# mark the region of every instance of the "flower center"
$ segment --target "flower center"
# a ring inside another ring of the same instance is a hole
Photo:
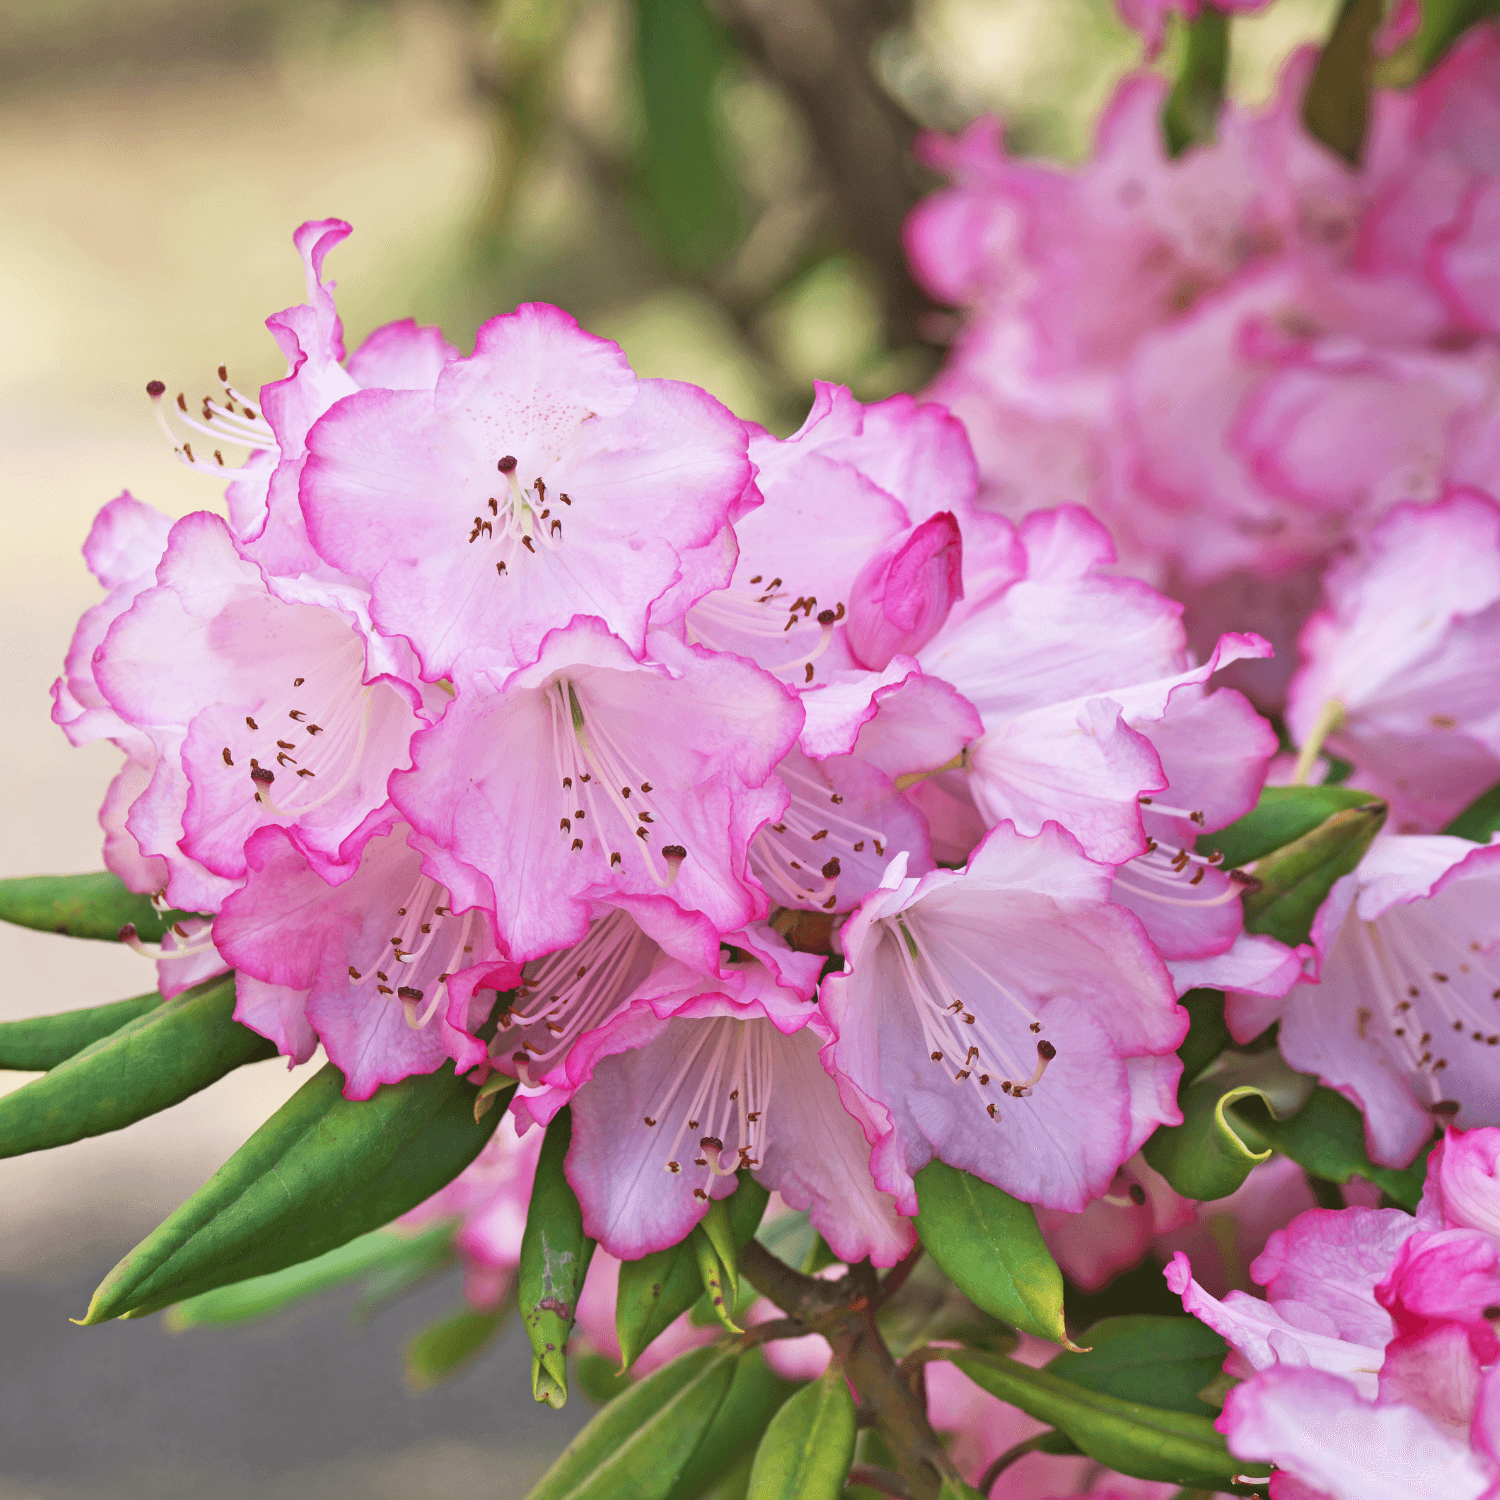
[[[843,795],[833,790],[815,763],[793,750],[776,770],[791,792],[791,799],[780,822],[760,828],[751,843],[749,853],[751,871],[778,904],[809,909],[833,910],[839,901],[835,889],[845,861],[871,850],[876,859],[884,858],[887,842],[883,831],[866,824],[843,808]]]
[[[427,1026],[445,997],[448,978],[469,965],[476,942],[483,937],[482,920],[476,910],[455,915],[447,905],[448,891],[428,876],[419,875],[388,923],[392,936],[364,955],[352,954],[348,969],[349,983],[375,1000],[396,1001],[404,1006],[406,1023],[415,1030]]]
[[[953,1083],[971,1087],[982,1101],[989,1118],[997,1119],[997,1105],[988,1093],[992,1086],[1011,1098],[1029,1097],[1058,1051],[1050,1041],[1037,1037],[1035,1067],[1028,1077],[1009,1046],[984,1018],[969,1008],[970,1002],[954,991],[937,959],[970,968],[1026,1021],[1029,1034],[1036,1035],[1043,1029],[1032,1008],[1005,986],[994,972],[983,970],[942,932],[914,923],[904,913],[881,924],[896,929],[892,934],[932,1063],[954,1067]]]
[[[672,837],[678,830],[670,813],[653,797],[654,787],[609,728],[606,715],[588,715],[577,683],[560,676],[544,689],[549,707],[555,771],[561,794],[560,835],[573,853],[583,851],[586,838],[592,837],[599,852],[608,852],[611,869],[623,866],[625,848],[633,849],[658,886],[664,889],[672,887],[688,850],[681,842],[668,842],[653,852],[652,838]]]
[[[608,1021],[645,977],[659,950],[626,913],[615,910],[593,924],[583,941],[571,948],[525,965],[520,995],[499,1016],[501,1030],[490,1047],[492,1059],[500,1059],[509,1048],[516,1075],[526,1087],[535,1087],[541,1077],[564,1060],[580,1036]]]
[[[693,1036],[683,1048],[676,1072],[643,1120],[645,1127],[661,1132],[663,1170],[675,1175],[697,1167],[718,1178],[759,1165],[769,1126],[768,1115],[774,1088],[774,1027],[764,1019],[743,1020],[721,1017],[705,1020],[675,1020],[669,1029],[691,1028]],[[697,1185],[693,1196],[706,1200],[708,1191]]]
[[[774,664],[760,663],[765,670],[811,683],[815,677],[813,662],[828,648],[835,626],[845,615],[845,604],[819,610],[817,597],[810,595],[792,596],[779,576],[767,580],[762,573],[750,578],[748,587],[718,589],[697,602],[686,615],[688,639],[711,650],[747,655],[758,662],[771,641],[781,637],[785,644]]]
[[[1360,1005],[1356,1015],[1358,1037],[1365,1041],[1378,1016],[1394,1042],[1398,1056],[1421,1083],[1436,1113],[1456,1114],[1459,1105],[1444,1098],[1442,1074],[1450,1065],[1447,1053],[1456,1045],[1500,1047],[1500,1030],[1496,1029],[1495,1005],[1500,999],[1500,958],[1493,945],[1453,934],[1436,914],[1428,915],[1414,903],[1384,913],[1372,923],[1352,919],[1346,953],[1372,1005]]]
[[[475,516],[467,539],[470,544],[483,540],[490,544],[498,578],[505,580],[523,555],[536,556],[539,548],[555,553],[564,546],[564,518],[574,501],[565,493],[549,496],[545,481],[539,476],[524,490],[517,477],[518,460],[508,454],[499,459],[497,468],[505,483],[505,496],[488,498],[487,513]]]
[[[168,421],[163,405],[166,386],[159,380],[152,380],[147,386],[157,421],[180,461],[199,472],[220,475],[224,469],[239,466],[227,464],[222,452],[222,445],[235,445],[253,450],[278,450],[279,445],[269,424],[244,396],[229,384],[225,366],[220,365],[217,372],[224,395],[221,401],[206,395],[202,397],[198,417],[192,416],[184,393],[179,392],[175,401],[178,425],[205,435],[210,441],[220,444],[212,449],[213,461],[194,455],[191,440],[180,439]]]

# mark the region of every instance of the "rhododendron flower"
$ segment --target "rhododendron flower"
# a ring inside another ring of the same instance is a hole
[[[143,893],[163,890],[169,877],[165,860],[145,854],[125,825],[130,808],[150,783],[160,753],[156,739],[122,718],[97,685],[93,657],[116,619],[130,608],[137,595],[155,584],[155,569],[166,547],[171,524],[167,517],[138,501],[126,491],[104,506],[95,518],[83,548],[85,562],[108,596],[85,612],[74,631],[62,676],[52,685],[53,717],[75,747],[107,738],[127,756],[126,764],[112,781],[100,812],[106,865],[132,890]]]
[[[935,1156],[1028,1201],[1076,1212],[1101,1194],[1158,1123],[1179,1121],[1173,1090],[1182,1065],[1172,1052],[1187,1028],[1166,970],[1133,916],[1107,901],[1112,871],[1085,858],[1075,841],[1053,823],[1029,839],[1003,823],[989,834],[965,869],[906,877],[902,857],[842,930],[846,969],[824,980],[822,1001],[838,1036],[829,1057],[847,1096],[883,1125],[872,1158],[876,1181],[908,1214],[917,1211],[911,1177]]]
[[[930,640],[944,622],[952,605],[962,597],[962,537],[954,515],[941,511],[874,555],[852,584],[845,636],[853,657],[862,666],[875,671],[883,670],[897,654],[912,655]]]
[[[893,855],[906,852],[909,872],[919,874],[933,867],[925,818],[899,789],[904,783],[951,762],[983,728],[973,708],[946,683],[921,673],[912,658],[897,656],[881,672],[841,671],[799,695],[806,719],[797,746],[777,765],[776,776],[786,787],[790,798],[775,822],[762,827],[750,844],[750,869],[775,904],[833,911],[852,909],[876,886]]]
[[[262,571],[240,554],[225,523],[208,513],[195,513],[174,526],[153,588],[142,592],[113,626],[94,658],[98,681],[120,714],[152,734],[181,730],[180,761],[186,784],[178,850],[226,881],[245,875],[245,844],[252,831],[272,821],[290,829],[298,846],[323,869],[358,852],[342,846],[369,814],[384,804],[389,773],[408,764],[410,737],[423,721],[437,716],[447,695],[415,683],[415,664],[403,643],[374,636],[334,593],[329,604],[287,602],[268,591]],[[172,864],[177,851],[160,850]]]
[[[1495,947],[1500,936],[1500,845],[1481,846],[1445,836],[1388,836],[1377,840],[1355,871],[1336,883],[1312,926],[1317,972],[1294,986],[1281,1001],[1231,994],[1225,1009],[1236,1038],[1248,1041],[1279,1017],[1281,1053],[1294,1068],[1317,1075],[1359,1105],[1365,1116],[1367,1146],[1373,1160],[1388,1166],[1405,1166],[1430,1137],[1435,1119],[1465,1127],[1500,1123],[1500,1076],[1496,1067],[1500,1037],[1495,998],[1500,979]]]
[[[683,644],[664,631],[649,638],[650,659],[641,661],[596,619],[583,618],[547,636],[538,659],[497,684],[477,679],[412,746],[413,768],[392,778],[391,796],[414,826],[457,899],[490,910],[509,952],[524,961],[580,940],[588,927],[590,899],[667,901],[686,925],[725,933],[764,913],[764,896],[745,882],[745,847],[757,828],[784,809],[787,794],[770,772],[795,740],[803,713],[779,683],[746,661]]]
[[[275,1042],[294,1062],[306,1061],[320,1039],[329,1057],[346,1074],[345,1097],[368,1099],[380,1084],[435,1070],[451,1057],[460,1073],[486,1061],[486,1046],[474,1033],[493,1007],[494,996],[457,983],[467,970],[482,967],[494,989],[512,989],[520,981],[519,965],[506,970],[488,915],[462,906],[428,871],[395,814],[386,810],[368,820],[357,861],[320,875],[281,827],[262,828],[246,846],[248,873],[245,885],[227,900],[214,925],[215,942],[238,971],[236,1019]]]
[[[1074,834],[1091,857],[1116,863],[1153,852],[1141,818],[1141,801],[1172,820],[1173,857],[1189,831],[1223,825],[1251,805],[1276,742],[1239,695],[1200,691],[1220,665],[1270,650],[1258,637],[1226,636],[1205,665],[1187,670],[1178,605],[1138,583],[1100,574],[1114,556],[1108,534],[1085,513],[1069,508],[1029,516],[1010,541],[997,540],[988,551],[1019,549],[1024,560],[1019,577],[995,568],[1001,586],[987,598],[966,585],[966,600],[918,657],[925,671],[951,682],[977,709],[986,732],[964,752],[969,792],[986,823],[1008,819],[1025,834],[1054,819]],[[1174,766],[1171,782],[1153,740],[1159,731]]]
[[[859,583],[864,606],[883,616],[884,592],[868,598],[876,580],[864,576],[878,556],[912,547],[898,599],[890,600],[903,638],[941,623],[945,597],[956,597],[948,560],[962,545],[955,532],[970,517],[975,484],[974,459],[963,429],[946,410],[901,396],[865,408],[844,388],[817,381],[813,407],[800,430],[784,441],[752,428],[749,446],[759,503],[734,523],[738,554],[726,585],[698,599],[685,615],[688,640],[746,656],[801,687],[856,665],[884,667],[888,661],[856,661],[844,639],[844,621]],[[915,541],[913,535],[942,511],[953,518]],[[876,629],[873,613],[862,628]],[[883,641],[893,628],[881,625]]]
[[[300,495],[313,545],[331,564],[372,583],[372,618],[380,629],[410,638],[430,679],[451,676],[462,657],[500,676],[534,661],[546,637],[579,615],[598,617],[637,656],[642,655],[650,606],[680,579],[684,557],[717,538],[750,477],[743,426],[706,392],[677,382],[636,379],[617,345],[583,332],[569,314],[530,303],[479,328],[474,356],[446,364],[432,392],[375,390],[349,395],[323,416],[310,432]]]
[[[585,1230],[614,1254],[629,1260],[679,1242],[707,1211],[710,1201],[734,1191],[736,1170],[745,1166],[792,1207],[805,1209],[839,1259],[893,1265],[914,1245],[913,1229],[870,1178],[865,1122],[848,1114],[819,1056],[831,1033],[812,1000],[822,957],[794,952],[764,928],[728,940],[747,957],[727,966],[737,984],[700,974],[673,960],[664,958],[624,1012],[575,1046],[567,1068],[573,1084],[573,1136],[566,1169],[583,1209]]]
[[[480,1312],[497,1308],[512,1291],[512,1283],[519,1264],[526,1217],[543,1139],[541,1131],[518,1134],[514,1118],[506,1111],[489,1141],[470,1165],[446,1186],[395,1222],[402,1228],[419,1228],[447,1219],[457,1219],[452,1244],[463,1262],[465,1298]]]
[[[1500,507],[1484,495],[1460,491],[1429,507],[1397,505],[1373,531],[1358,554],[1335,562],[1325,578],[1325,608],[1310,620],[1299,643],[1304,663],[1290,689],[1287,717],[1292,737],[1304,744],[1331,721],[1335,726],[1324,742],[1331,751],[1356,763],[1355,783],[1391,800],[1393,825],[1404,832],[1433,833],[1500,777],[1500,680],[1495,663],[1500,652]]]

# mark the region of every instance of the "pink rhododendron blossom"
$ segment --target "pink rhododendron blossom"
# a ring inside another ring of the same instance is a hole
[[[885,590],[869,597],[877,580],[863,577],[881,554],[897,555],[911,545],[890,600],[897,624],[878,626],[880,640],[911,637],[941,615],[943,598],[954,589],[951,556],[962,544],[955,532],[970,518],[975,484],[974,459],[963,429],[945,409],[900,396],[865,408],[844,388],[818,381],[812,409],[800,430],[785,441],[752,429],[749,446],[759,503],[735,522],[738,556],[725,586],[700,597],[685,614],[688,640],[743,655],[801,687],[861,663],[851,656],[843,624],[858,583],[863,583],[866,644],[872,647]],[[940,513],[948,513],[955,524],[922,529]],[[912,648],[890,642],[890,652]]]
[[[391,795],[420,835],[456,897],[495,913],[499,935],[513,956],[525,960],[578,941],[587,929],[590,897],[669,903],[684,924],[726,933],[763,914],[765,897],[745,879],[746,845],[757,829],[785,807],[786,792],[771,770],[795,741],[803,716],[792,694],[747,661],[682,644],[666,631],[652,634],[644,662],[596,619],[582,618],[548,636],[536,661],[496,685],[483,680],[461,692],[441,721],[412,742],[413,770],[392,777]]]
[[[247,844],[248,880],[225,904],[214,925],[215,943],[239,972],[236,1019],[269,1038],[294,1061],[306,1061],[318,1040],[346,1076],[345,1097],[367,1099],[380,1084],[436,1070],[451,1058],[460,1073],[486,1061],[486,1045],[473,1034],[494,1005],[494,994],[448,984],[481,965],[495,989],[515,988],[520,968],[504,972],[490,917],[472,908],[455,908],[456,900],[426,869],[394,812],[372,815],[357,861],[332,870],[336,885],[312,866],[284,828],[260,829]]]
[[[144,893],[164,889],[169,875],[164,859],[145,855],[125,824],[129,809],[150,783],[160,752],[157,742],[143,730],[126,722],[110,704],[95,679],[94,656],[113,624],[155,580],[155,569],[166,547],[171,523],[168,518],[124,492],[100,509],[82,549],[86,563],[107,594],[105,599],[85,612],[74,631],[62,676],[53,684],[53,718],[75,746],[107,738],[127,756],[126,764],[112,781],[99,817],[105,832],[104,855],[106,865],[133,891]]]
[[[462,657],[500,676],[534,661],[546,637],[580,614],[599,618],[639,657],[651,606],[677,581],[683,556],[718,536],[750,477],[743,426],[705,392],[677,382],[636,379],[617,345],[583,332],[569,315],[532,303],[479,329],[473,356],[446,364],[432,392],[376,390],[349,395],[323,416],[310,432],[300,494],[313,545],[325,560],[372,583],[372,616],[380,629],[410,638],[430,679],[451,675]]]
[[[1317,973],[1295,985],[1281,1002],[1230,994],[1225,1013],[1235,1037],[1247,1041],[1280,1017],[1279,1046],[1292,1067],[1316,1075],[1359,1105],[1365,1115],[1367,1146],[1374,1161],[1391,1166],[1407,1165],[1430,1137],[1435,1121],[1467,1127],[1500,1123],[1500,1082],[1495,1061],[1500,1041],[1493,998],[1500,981],[1495,953],[1500,937],[1500,845],[1481,846],[1446,836],[1391,836],[1378,839],[1356,870],[1336,883],[1312,926]]]
[[[1460,1131],[1449,1128],[1430,1154],[1422,1202],[1418,1216],[1422,1226],[1479,1230],[1500,1245],[1500,1175],[1496,1175],[1500,1154],[1500,1129],[1488,1128]]]
[[[729,939],[748,956],[728,965],[729,984],[665,958],[637,993],[628,1010],[581,1041],[568,1062],[573,1088],[573,1138],[566,1169],[583,1208],[585,1230],[613,1253],[629,1260],[679,1242],[707,1211],[710,1201],[734,1191],[736,1169],[745,1166],[792,1207],[808,1209],[814,1225],[841,1260],[892,1265],[912,1248],[915,1232],[869,1176],[866,1120],[849,1114],[819,1055],[831,1032],[812,1000],[822,958],[792,951],[766,928]]]
[[[356,852],[342,846],[369,814],[384,804],[390,771],[408,765],[412,732],[439,713],[447,695],[415,683],[415,663],[399,643],[373,637],[333,594],[329,603],[289,603],[268,591],[262,572],[239,552],[226,524],[208,513],[195,513],[174,526],[153,588],[142,592],[113,626],[94,658],[100,684],[123,717],[152,734],[181,731],[180,762],[186,783],[178,851],[216,875],[235,882],[245,875],[245,842],[256,828],[274,822],[289,829],[298,847],[323,868]],[[162,849],[170,865],[179,854]]]
[[[1430,506],[1399,505],[1373,530],[1358,553],[1335,563],[1326,575],[1326,607],[1310,620],[1300,642],[1303,664],[1289,691],[1288,726],[1298,744],[1306,741],[1330,703],[1342,710],[1342,721],[1325,742],[1331,751],[1355,763],[1355,783],[1391,800],[1393,826],[1404,832],[1435,833],[1500,775],[1500,507],[1481,494],[1461,490]]]
[[[833,911],[852,909],[877,885],[892,856],[905,851],[912,874],[933,868],[926,820],[899,787],[954,760],[983,727],[972,707],[944,681],[921,674],[912,658],[897,655],[881,672],[841,671],[799,695],[806,719],[797,745],[778,764],[775,775],[787,788],[789,802],[774,823],[763,825],[750,844],[750,869],[775,904]]]
[[[518,1135],[514,1118],[506,1111],[492,1137],[472,1163],[453,1180],[396,1222],[400,1227],[419,1228],[447,1219],[457,1219],[452,1243],[463,1263],[465,1297],[474,1308],[483,1312],[497,1308],[512,1292],[513,1277],[519,1264],[527,1211],[543,1137],[541,1131]]]
[[[1042,1206],[1078,1212],[1101,1194],[1158,1123],[1178,1121],[1174,1091],[1181,1064],[1172,1051],[1187,1027],[1166,971],[1135,918],[1107,900],[1112,871],[1085,858],[1074,840],[1052,823],[1029,839],[1003,823],[990,832],[963,871],[935,870],[919,878],[906,876],[901,856],[842,931],[846,970],[823,981],[823,1003],[838,1037],[829,1055],[846,1095],[881,1124],[872,1160],[876,1181],[907,1212],[916,1212],[911,1176],[935,1156]]]
[[[875,554],[852,584],[845,634],[855,661],[870,670],[881,671],[896,654],[912,655],[928,642],[942,625],[953,603],[962,598],[962,540],[957,521],[951,513],[943,512],[929,518],[902,538]]]

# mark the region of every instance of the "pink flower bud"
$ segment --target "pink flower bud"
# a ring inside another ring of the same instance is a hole
[[[856,659],[869,670],[883,670],[897,653],[914,654],[940,630],[953,603],[962,598],[962,539],[956,519],[949,511],[934,515],[871,558],[852,585],[846,631],[849,648]]]

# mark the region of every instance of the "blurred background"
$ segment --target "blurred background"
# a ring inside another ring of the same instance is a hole
[[[803,418],[814,377],[846,382],[865,400],[920,387],[940,361],[948,322],[906,277],[899,240],[904,214],[933,185],[911,157],[913,137],[996,112],[1015,150],[1068,161],[1086,154],[1097,112],[1141,51],[1106,0],[350,0],[29,0],[0,12],[0,638],[4,667],[0,876],[100,868],[96,811],[117,759],[108,745],[73,751],[49,722],[49,692],[77,616],[98,598],[78,551],[97,506],[124,489],[174,515],[221,502],[211,483],[179,466],[154,425],[142,387],[151,377],[196,396],[222,361],[244,391],[285,372],[262,319],[303,296],[290,233],[305,218],[343,216],[357,232],[329,261],[351,349],[373,326],[410,313],[466,348],[479,321],[525,300],[552,300],[624,346],[637,371],[703,384],[741,415],[787,433]],[[532,1405],[525,1351],[509,1339],[455,1381],[419,1397],[403,1389],[400,1350],[412,1331],[458,1304],[457,1281],[440,1281],[389,1312],[361,1321],[341,1294],[249,1330],[165,1335],[157,1320],[81,1330],[71,1325],[103,1271],[219,1165],[306,1073],[266,1062],[120,1134],[0,1164],[0,1500],[297,1497],[521,1496],[588,1413],[581,1394],[563,1414]],[[0,928],[0,1019],[97,1003],[151,988],[151,968],[125,949]],[[1335,0],[1286,0],[1236,27],[1232,93],[1262,100],[1289,50],[1326,30]]]

